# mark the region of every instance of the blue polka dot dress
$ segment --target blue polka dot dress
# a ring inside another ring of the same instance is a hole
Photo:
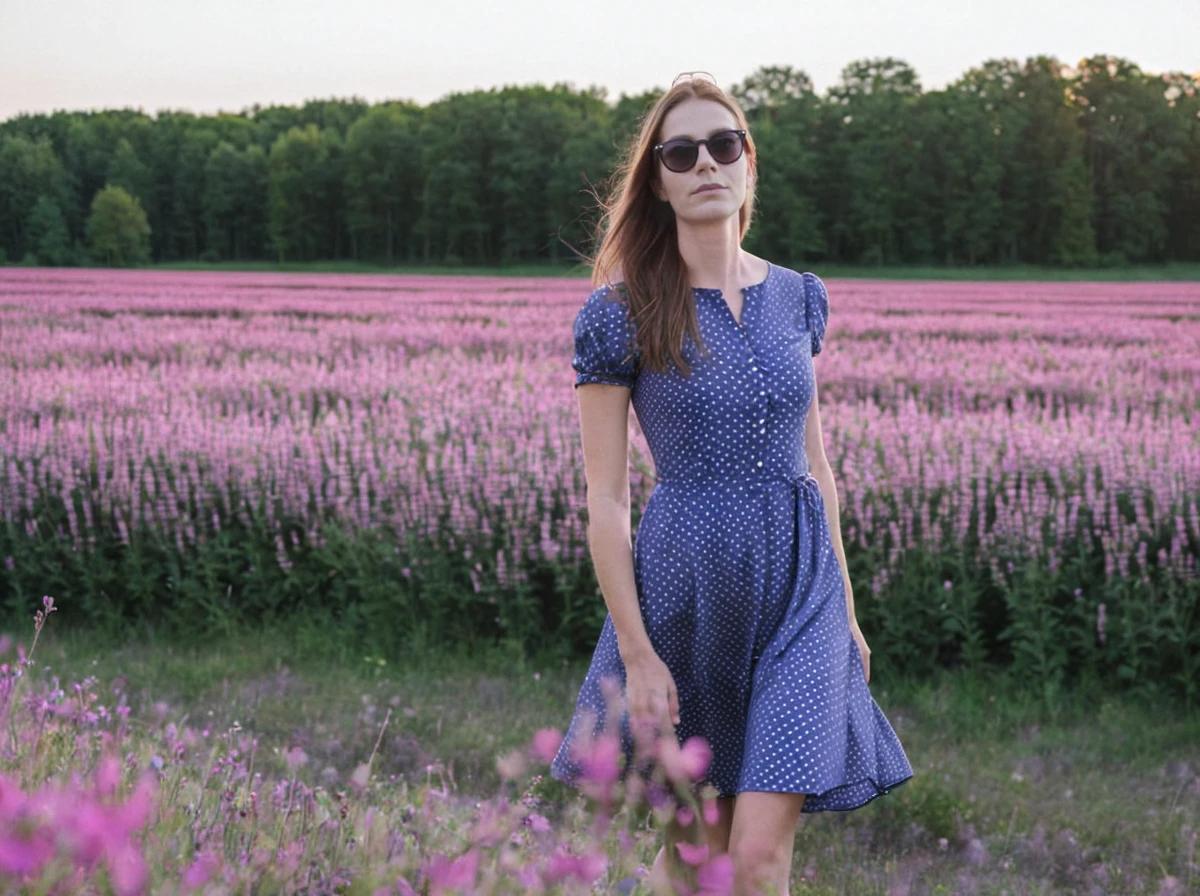
[[[821,278],[771,264],[764,280],[745,289],[740,323],[718,289],[694,288],[699,328],[709,354],[703,358],[693,340],[685,336],[683,348],[692,376],[639,368],[628,310],[607,285],[589,294],[573,323],[575,385],[606,383],[627,386],[658,475],[634,537],[633,562],[639,605],[651,644],[674,678],[679,696],[678,742],[698,734],[708,741],[714,754],[705,780],[726,797],[746,790],[805,793],[804,812],[855,809],[911,778],[914,772],[893,729],[871,695],[850,629],[841,569],[829,535],[822,494],[806,463],[805,420],[814,395],[814,357],[821,349],[830,307]],[[624,687],[625,675],[612,618],[607,614],[563,741],[551,764],[552,777],[572,784],[582,769],[571,747],[585,734],[598,734],[606,723],[605,677]],[[632,767],[633,740],[623,699],[619,725],[627,775]]]

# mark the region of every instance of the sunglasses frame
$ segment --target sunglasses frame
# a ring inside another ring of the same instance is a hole
[[[698,80],[707,80],[716,85],[716,77],[711,73],[706,71],[690,71],[688,72],[683,72],[676,76],[671,85],[673,87],[683,79],[694,80],[693,76],[700,75],[707,76]]]
[[[747,130],[738,128],[720,130],[707,138],[699,140],[693,140],[686,138],[678,138],[654,145],[653,150],[654,154],[667,170],[677,173],[684,173],[694,168],[698,161],[699,155],[699,148],[702,144],[707,148],[710,140],[714,140],[731,133],[738,136],[739,150],[737,156],[727,162],[716,158],[709,148],[709,154],[720,164],[726,165],[732,164],[742,157],[745,151]],[[672,145],[684,145],[694,152],[694,157],[686,167],[678,169],[672,167],[665,162],[665,148]]]

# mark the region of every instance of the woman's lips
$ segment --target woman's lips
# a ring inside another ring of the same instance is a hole
[[[701,187],[694,191],[696,193],[711,192],[723,189],[725,188],[720,185],[707,185]]]

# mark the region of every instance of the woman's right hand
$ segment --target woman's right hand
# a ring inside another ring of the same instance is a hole
[[[658,734],[665,734],[680,722],[678,695],[674,680],[667,666],[652,649],[624,661],[626,670],[626,696],[631,726],[635,730],[643,726],[651,730],[658,728]]]

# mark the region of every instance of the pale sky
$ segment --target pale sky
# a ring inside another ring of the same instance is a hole
[[[337,0],[0,0],[0,121],[21,112],[129,107],[151,114],[167,109],[238,111],[255,103],[298,104],[309,98],[409,99],[424,105],[451,92],[523,84],[604,85],[610,98],[668,85],[676,72],[705,68],[726,88],[762,65],[789,65],[807,72],[822,94],[852,59],[893,55],[915,67],[924,89],[936,89],[989,58],[1052,54],[1068,64],[1098,52],[1126,57],[1146,71],[1200,71],[1200,0],[842,0],[820,3],[779,0],[606,0],[594,3],[475,0]]]

